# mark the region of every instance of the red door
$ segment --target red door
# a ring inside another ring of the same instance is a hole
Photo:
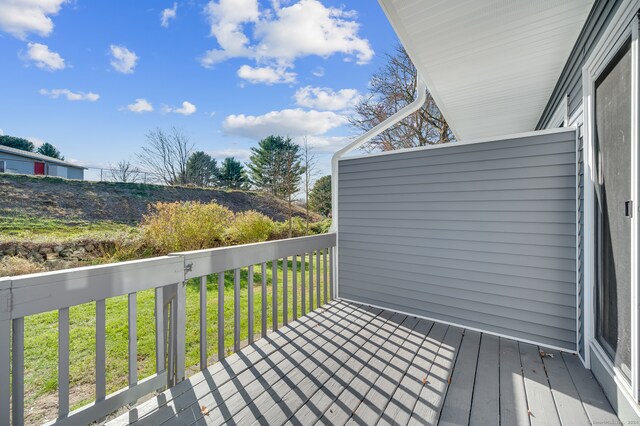
[[[35,162],[34,165],[34,174],[37,175],[44,175],[45,173],[45,163],[39,162]]]

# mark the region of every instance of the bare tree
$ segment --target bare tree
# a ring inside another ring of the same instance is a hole
[[[123,160],[118,162],[115,166],[109,164],[111,177],[113,181],[126,183],[127,182],[136,182],[139,178],[142,173],[139,168],[128,160]]]
[[[309,235],[310,216],[309,201],[312,180],[316,172],[317,161],[316,157],[308,143],[308,139],[305,135],[303,142],[303,146],[302,161],[304,169],[304,184],[305,198],[306,220],[306,234]]]
[[[417,71],[403,47],[399,44],[392,54],[387,54],[387,63],[372,76],[369,93],[356,105],[354,114],[349,119],[352,127],[362,131],[367,131],[374,127],[414,100],[417,86]],[[364,149],[370,151],[379,150],[384,151],[450,142],[455,139],[446,121],[429,92],[427,90],[427,99],[424,106],[419,110],[371,140]]]
[[[159,128],[151,131],[146,135],[146,145],[142,147],[142,151],[138,156],[140,161],[150,173],[158,179],[168,185],[178,185],[188,183],[187,162],[193,151],[194,146],[188,137],[181,131],[173,127],[170,131],[166,132]]]

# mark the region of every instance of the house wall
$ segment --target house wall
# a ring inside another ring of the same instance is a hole
[[[567,96],[568,116],[573,116],[581,107],[583,98],[582,85],[582,68],[600,38],[623,0],[597,0],[584,26],[561,74],[546,107],[543,112],[536,128],[541,129],[547,128],[553,114]]]
[[[0,161],[6,161],[6,166],[7,172],[15,173],[20,174],[27,174],[34,175],[34,165],[35,161],[30,159],[10,154],[0,152]]]
[[[571,350],[576,350],[576,130],[565,130],[539,135],[467,144],[457,144],[341,160],[339,164],[338,221],[338,269],[340,297],[519,339]]]
[[[0,152],[0,161],[6,161],[7,172],[11,173],[33,175],[34,173],[34,164],[36,160],[31,159],[7,153]],[[82,180],[84,179],[84,169],[73,167],[54,164],[46,163],[45,172],[47,175]]]

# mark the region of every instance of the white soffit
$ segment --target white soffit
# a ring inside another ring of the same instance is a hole
[[[534,130],[593,4],[592,0],[378,0],[414,63],[425,79],[432,95],[459,140],[465,140]]]

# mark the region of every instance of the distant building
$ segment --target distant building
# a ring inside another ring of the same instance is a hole
[[[71,179],[83,180],[85,168],[72,163],[36,153],[0,145],[0,173],[8,173],[32,175],[40,175],[61,177]]]

